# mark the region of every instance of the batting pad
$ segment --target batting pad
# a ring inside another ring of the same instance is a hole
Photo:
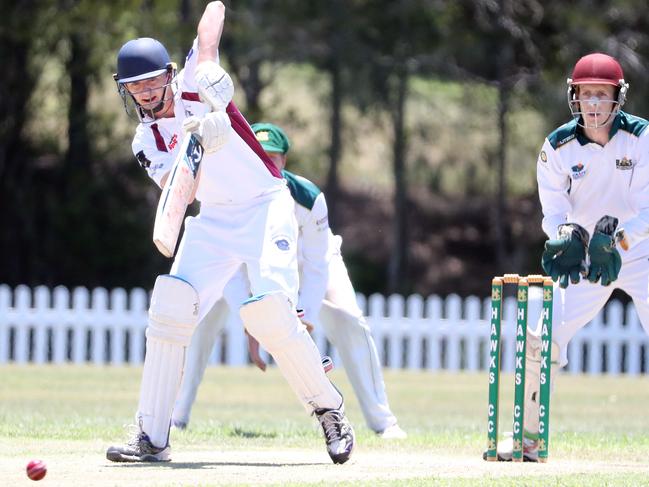
[[[155,446],[163,447],[168,444],[170,421],[175,399],[181,382],[185,350],[184,346],[163,341],[147,336],[146,353],[140,393],[140,399],[136,418],[142,430],[149,435],[150,440]]]
[[[146,351],[138,410],[136,418],[142,430],[149,435],[150,440],[155,446],[162,447],[167,446],[172,410],[181,381],[186,347],[197,324],[198,312],[198,293],[188,282],[170,275],[162,275],[157,278],[154,288],[149,311],[149,323],[146,333]]]
[[[240,309],[240,316],[248,332],[270,353],[288,382],[309,413],[321,408],[340,408],[343,401],[340,394],[327,378],[323,369],[319,351],[305,327],[298,318],[295,310],[289,299],[281,292],[254,296],[243,303]]]
[[[229,308],[224,298],[220,299],[198,325],[191,339],[186,355],[182,382],[173,413],[173,419],[183,423],[188,423],[191,409],[196,397],[198,388],[201,382],[211,354],[218,336],[226,327]]]
[[[319,315],[319,319],[328,339],[337,349],[343,364],[345,371],[357,397],[369,428],[375,431],[382,431],[398,422],[392,413],[388,404],[382,372],[377,350],[369,328],[363,317],[354,315],[340,308],[328,300],[324,300]]]
[[[542,345],[540,337],[532,333],[528,333],[526,344],[525,385],[524,422],[525,436],[534,439],[538,438],[539,430],[540,382],[541,356],[541,347]],[[554,388],[554,382],[560,368],[558,363],[560,351],[558,345],[552,341],[551,350],[551,359],[552,365],[550,373],[550,386],[552,391]]]
[[[154,338],[188,347],[192,335],[198,323],[199,299],[197,291],[186,280],[170,275],[160,275],[156,280],[149,310],[149,326],[147,330],[147,338]]]

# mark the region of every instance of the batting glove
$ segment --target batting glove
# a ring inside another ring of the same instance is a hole
[[[197,67],[195,73],[195,80],[197,84],[199,96],[201,101],[210,105],[213,111],[224,111],[227,106],[231,101],[234,93],[234,88],[232,80],[228,73],[218,64],[213,61],[203,61]]]
[[[231,124],[229,116],[223,111],[218,112],[209,112],[201,119],[195,116],[187,117],[183,123],[183,128],[188,132],[192,132],[199,136],[201,144],[206,153],[212,153],[218,151],[227,143],[231,129]]]
[[[618,219],[610,216],[603,216],[597,223],[588,249],[588,253],[590,261],[588,276],[589,281],[595,283],[599,280],[602,286],[607,286],[617,279],[621,268],[621,256],[616,248],[615,233],[618,223]]]
[[[557,239],[548,240],[545,244],[544,251],[542,255],[542,266],[546,274],[550,275],[554,282],[559,281],[560,287],[567,288],[569,282],[576,284],[580,281],[580,275],[585,276],[587,271],[586,258],[589,236],[587,230],[575,223],[564,224],[559,226]]]

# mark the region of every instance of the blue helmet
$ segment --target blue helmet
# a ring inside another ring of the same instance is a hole
[[[150,38],[139,38],[127,42],[121,48],[117,57],[117,72],[115,76],[117,81],[121,83],[130,82],[157,76],[168,70],[172,65],[169,55],[165,47],[157,40]]]
[[[165,73],[169,74],[165,88],[175,81],[176,67],[171,61],[168,53],[163,44],[154,39],[145,37],[132,40],[125,43],[121,48],[117,56],[117,72],[112,76],[117,84],[118,91],[123,100],[127,114],[131,116],[134,112],[141,122],[146,116],[153,118],[157,107],[141,107],[123,84],[155,77]],[[169,96],[174,96],[170,91]]]

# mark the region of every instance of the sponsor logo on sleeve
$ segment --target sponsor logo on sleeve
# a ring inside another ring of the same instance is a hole
[[[135,156],[138,162],[142,168],[146,169],[150,167],[151,163],[151,162],[146,156],[143,150],[140,150]]]
[[[629,170],[633,169],[634,165],[634,163],[632,159],[628,159],[627,157],[623,157],[622,159],[616,159],[616,169],[621,170]]]
[[[576,164],[578,165],[572,166],[571,171],[572,169],[572,179],[576,180],[581,178],[585,176],[586,174],[586,170],[583,164],[581,163]]]
[[[545,151],[543,150],[542,149],[539,155],[540,162],[547,163],[547,155]]]

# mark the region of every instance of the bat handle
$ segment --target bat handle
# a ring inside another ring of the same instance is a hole
[[[201,120],[195,116],[190,116],[184,120],[183,125],[183,130],[188,133],[197,133],[200,129]]]

